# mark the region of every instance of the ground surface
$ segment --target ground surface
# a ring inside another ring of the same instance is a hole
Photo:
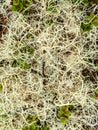
[[[48,128],[41,128],[45,125],[49,126],[49,130],[98,130],[98,102],[96,90],[98,86],[98,28],[94,26],[92,28],[89,32],[83,32],[80,27],[87,14],[87,9],[84,5],[83,9],[80,9],[80,4],[73,4],[71,0],[59,0],[56,2],[52,3],[51,7],[48,6],[50,1],[46,0],[35,0],[26,8],[20,11],[13,11],[11,7],[11,1],[7,0],[6,2],[0,2],[0,24],[3,26],[0,26],[0,93],[0,130],[48,130]],[[62,106],[67,106],[72,105],[74,110],[66,110],[65,113],[69,111],[70,114],[63,116],[62,113],[59,117],[58,113]],[[33,120],[32,122],[28,123],[27,119],[28,115],[37,116],[37,119]],[[29,126],[35,123],[38,128],[22,128],[26,125]],[[93,8],[87,8],[92,11],[98,6],[95,3]],[[60,120],[64,117],[64,121]],[[38,121],[40,122],[38,125]]]

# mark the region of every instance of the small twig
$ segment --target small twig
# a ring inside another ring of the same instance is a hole
[[[46,77],[44,70],[45,68],[45,61],[43,61],[42,64],[42,73],[43,77]]]
[[[42,64],[42,73],[41,73],[34,69],[31,69],[31,73],[37,74],[42,77],[43,77],[43,84],[46,85],[46,80],[47,82],[46,78],[49,76],[45,75],[45,61],[43,61]]]
[[[45,79],[49,77],[46,75],[45,74],[45,61],[43,61],[42,64],[42,74],[44,78],[43,79],[43,85],[46,85],[47,79]]]
[[[37,74],[42,77],[44,76],[39,72],[37,70],[31,69],[31,73]]]
[[[93,13],[95,13],[98,8],[98,4],[97,6],[96,4],[93,10]]]

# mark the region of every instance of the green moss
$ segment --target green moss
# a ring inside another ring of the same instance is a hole
[[[38,120],[37,116],[35,115],[28,115],[26,119],[27,122],[30,123],[31,123]]]
[[[8,115],[7,114],[3,114],[1,115],[0,116],[1,117],[7,119],[8,117]]]
[[[46,10],[47,11],[51,13],[57,13],[57,5],[56,1],[52,0],[50,0],[48,3]]]
[[[34,49],[32,47],[28,46],[27,45],[26,52],[26,53],[30,55],[34,55]]]
[[[93,26],[98,27],[98,16],[93,13],[91,13],[90,16],[86,16],[86,17],[83,23],[81,23],[81,28],[84,32],[89,31],[91,30]]]
[[[0,85],[0,93],[3,89],[3,86],[1,82]]]
[[[29,69],[30,67],[30,65],[26,62],[25,62],[19,66],[24,69]]]
[[[12,0],[12,8],[11,6],[12,11],[15,11],[20,12],[27,8],[28,7],[29,7],[32,1],[33,0]]]
[[[49,127],[46,125],[42,126],[42,129],[40,130],[49,130]]]
[[[94,99],[98,99],[98,88],[96,88],[93,96]]]
[[[30,124],[29,130],[38,130],[38,126],[37,128],[36,124],[32,124],[31,126]]]
[[[83,32],[86,32],[91,30],[92,28],[93,27],[89,24],[81,23],[81,26],[80,26]]]
[[[25,53],[29,55],[34,55],[34,51],[35,53],[34,48],[31,48],[33,47],[26,45],[28,46],[23,47],[20,49],[21,53]]]
[[[83,1],[79,0],[72,0],[72,3],[75,4],[76,4],[80,3],[86,5],[84,4],[89,5],[98,4],[98,0],[81,0]]]
[[[72,112],[76,111],[75,110],[74,106],[73,105],[69,105],[67,106],[69,111]]]
[[[95,91],[95,94],[98,94],[98,87]]]
[[[23,125],[22,130],[38,130],[37,126],[34,124],[29,125],[31,126],[24,126]]]
[[[98,27],[98,15],[94,14],[93,12],[92,14],[92,10],[89,14],[88,13],[84,20],[81,24],[80,27],[83,32],[90,32],[88,31],[92,30],[93,26]],[[84,1],[78,0],[72,0],[72,3],[75,4],[79,4],[79,6],[80,10],[84,10],[82,9],[84,8],[88,9],[90,7],[94,4],[98,4],[98,0],[82,0]],[[98,10],[97,13],[98,14]]]
[[[80,3],[86,5],[90,2],[87,0],[82,0],[84,1],[78,0],[72,0],[73,5],[74,4],[79,4]]]
[[[98,72],[98,66],[97,64],[95,68],[96,72]]]
[[[68,118],[64,117],[61,117],[60,120],[60,122],[64,124],[68,123]]]
[[[98,4],[98,0],[88,0],[89,4],[92,5],[94,4]]]
[[[15,50],[13,54],[16,56],[18,56],[19,55],[19,51],[17,50]]]
[[[15,58],[12,62],[12,67],[18,67],[19,65],[19,63]]]

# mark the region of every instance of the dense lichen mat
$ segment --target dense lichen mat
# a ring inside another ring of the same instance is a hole
[[[98,130],[98,1],[96,0],[0,0],[0,130]]]

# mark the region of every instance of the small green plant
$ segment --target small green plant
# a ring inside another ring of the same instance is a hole
[[[19,67],[23,69],[29,69],[30,67],[29,63],[24,59],[20,58],[18,59],[13,59],[12,63],[12,67],[15,67],[13,68],[18,67]]]
[[[58,115],[57,113],[59,120],[60,118],[60,122],[64,124],[66,124],[68,122],[69,118],[71,115],[71,113],[74,109],[72,105],[68,105],[66,106],[61,106],[59,112],[58,110]]]
[[[27,126],[23,126],[22,130],[29,130],[29,127]]]
[[[37,126],[35,125],[37,124],[31,124],[29,128],[29,130],[39,130]]]
[[[45,124],[41,126],[38,125],[41,124],[41,123],[37,116],[35,115],[28,115],[26,119],[26,121],[31,125],[27,126],[23,126],[22,130],[49,130],[49,127]]]
[[[29,7],[32,1],[33,0],[12,0],[12,8],[11,6],[12,11],[15,11],[20,12],[27,8],[28,7]]]
[[[93,13],[91,13],[90,16],[87,16],[84,21],[85,22],[81,23],[81,28],[84,32],[89,31],[91,30],[93,26],[98,27],[98,15],[96,15]]]

